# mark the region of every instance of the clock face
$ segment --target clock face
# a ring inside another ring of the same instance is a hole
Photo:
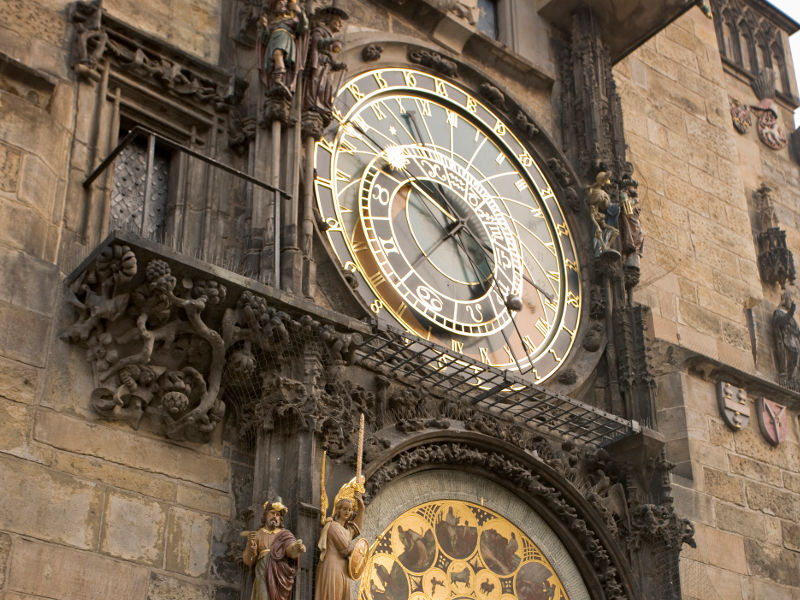
[[[553,191],[529,151],[513,133],[511,126],[466,90],[434,75],[410,69],[388,68],[360,74],[341,88],[334,105],[335,122],[315,148],[317,206],[327,226],[326,235],[336,256],[359,283],[357,289],[374,313],[417,335],[494,366],[526,373],[539,382],[556,372],[571,349],[580,317],[581,289],[578,262],[572,235]]]

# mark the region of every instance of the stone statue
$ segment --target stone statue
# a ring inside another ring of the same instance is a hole
[[[304,110],[317,112],[322,118],[325,124],[329,123],[331,116],[332,100],[338,89],[336,73],[346,69],[346,64],[335,60],[334,56],[341,51],[341,42],[334,37],[342,28],[343,20],[349,19],[347,12],[334,5],[320,8],[316,12],[313,19],[314,25],[311,31],[305,74]]]
[[[261,528],[256,531],[246,531],[241,533],[249,539],[243,553],[243,562],[248,566],[254,566],[254,581],[250,600],[290,600],[294,583],[298,557],[307,550],[301,539],[296,539],[290,531],[283,528],[283,519],[289,510],[279,499],[265,502]]]
[[[300,37],[308,28],[307,17],[295,0],[274,0],[270,14],[262,14],[260,21],[262,32],[259,41],[260,45],[259,50],[263,49],[261,71],[263,80],[268,90],[289,96],[294,92],[298,68],[302,68],[305,61],[306,42]]]
[[[620,217],[620,229],[621,249],[625,266],[639,268],[639,260],[641,256],[644,238],[644,233],[639,217],[640,211],[638,203],[637,181],[626,175],[621,181],[619,198],[619,204],[622,210]]]
[[[604,186],[610,183],[609,172],[601,171],[596,174],[595,182],[588,187],[587,194],[593,223],[594,237],[593,243],[595,256],[598,256],[610,248],[617,237],[618,231],[616,224],[619,214],[619,206],[611,201],[609,194],[605,191]]]
[[[87,3],[79,2],[75,5],[75,12],[73,18],[76,30],[76,51],[77,55],[74,67],[81,75],[86,75],[95,70],[105,51],[108,40],[108,35],[102,28],[102,0],[93,0]]]
[[[796,306],[791,294],[788,290],[783,292],[780,304],[773,313],[772,321],[775,349],[776,368],[780,378],[784,382],[792,382],[795,378],[800,352],[800,329],[794,317]]]
[[[320,552],[320,560],[317,566],[315,586],[315,600],[350,600],[350,581],[351,577],[350,558],[356,548],[357,538],[363,526],[365,506],[358,486],[347,484],[340,491],[335,499],[332,516],[325,519],[318,544]]]

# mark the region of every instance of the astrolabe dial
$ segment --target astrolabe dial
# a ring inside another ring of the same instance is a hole
[[[416,70],[391,68],[367,72],[344,84],[334,103],[335,121],[315,148],[316,196],[330,246],[345,269],[351,271],[358,282],[357,290],[375,314],[401,326],[410,332],[491,365],[520,371],[540,382],[555,373],[573,346],[581,308],[581,280],[572,234],[554,192],[530,152],[505,121],[466,90],[439,77]]]
[[[379,536],[374,545],[375,550],[361,580],[358,600],[407,600],[411,598],[434,600],[569,600],[564,584],[549,559],[526,533],[502,515],[484,506],[465,501],[439,500],[421,504],[407,510],[396,518]]]

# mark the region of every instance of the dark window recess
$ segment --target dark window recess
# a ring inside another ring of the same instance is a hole
[[[111,196],[110,229],[133,231],[149,239],[162,240],[164,235],[167,208],[171,152],[158,144],[153,136],[138,138],[122,150],[114,162],[114,182]],[[127,132],[127,128],[120,134],[120,140]]]
[[[499,35],[498,26],[498,9],[496,0],[478,0],[478,5],[479,13],[478,20],[476,24],[477,29],[482,33],[493,39],[498,39]]]

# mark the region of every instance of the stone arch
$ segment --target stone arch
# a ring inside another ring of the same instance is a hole
[[[589,598],[622,600],[637,597],[633,577],[624,551],[609,532],[599,511],[582,494],[581,488],[586,492],[586,484],[579,473],[562,473],[557,470],[559,457],[553,455],[550,466],[537,454],[475,432],[448,432],[417,435],[389,448],[367,466],[367,500],[371,501],[406,481],[413,483],[410,477],[430,471],[444,473],[456,471],[497,486],[526,505],[560,540],[584,582]]]

